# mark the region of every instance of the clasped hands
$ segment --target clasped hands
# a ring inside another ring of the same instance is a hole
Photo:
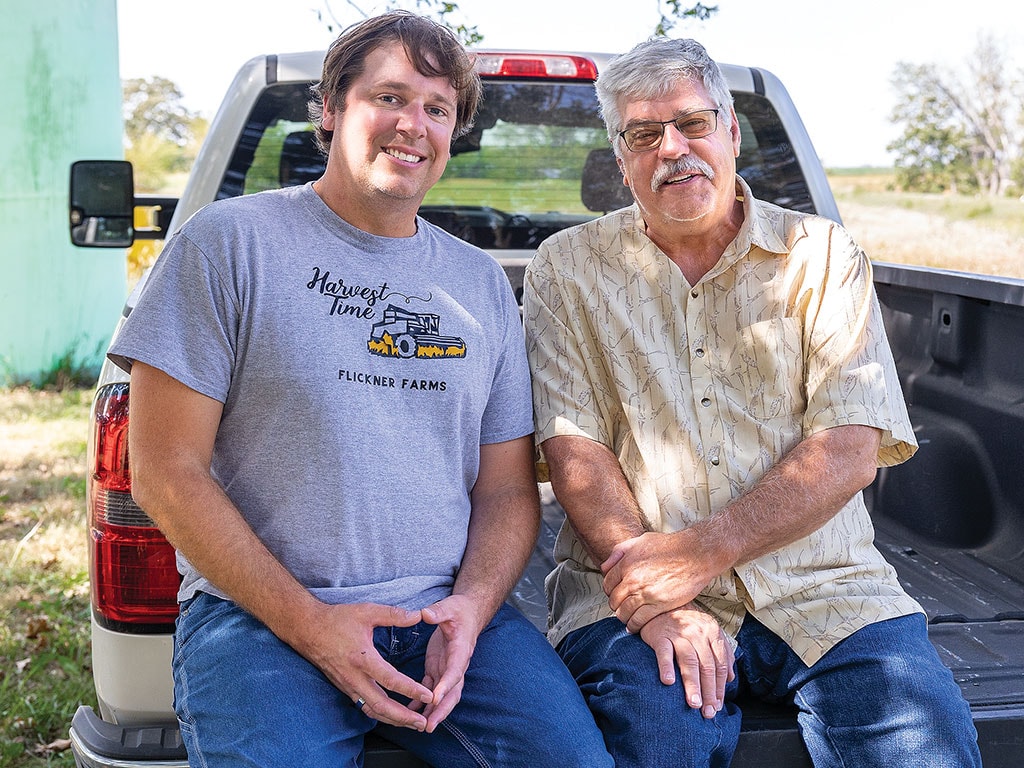
[[[617,544],[601,566],[604,577],[603,586],[611,608],[631,633],[637,633],[655,651],[661,682],[668,685],[675,683],[675,668],[679,668],[688,706],[701,710],[704,717],[711,718],[723,707],[726,683],[734,678],[734,656],[732,644],[714,618],[692,601],[717,574],[706,565],[710,558],[687,540],[696,538],[683,533],[645,533]]]
[[[431,732],[447,717],[461,698],[464,679],[481,627],[473,602],[465,596],[453,595],[421,610],[411,610],[370,603],[322,606],[323,622],[315,628],[318,637],[315,652],[305,654],[335,685],[355,702],[362,702],[361,709],[368,717],[396,726]],[[421,621],[437,626],[427,644],[423,681],[417,681],[402,673],[383,658],[374,646],[373,631],[376,627],[412,627]],[[388,691],[411,700],[406,706],[390,697]]]

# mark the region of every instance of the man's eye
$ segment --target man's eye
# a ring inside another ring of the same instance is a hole
[[[632,142],[638,144],[646,144],[657,140],[662,132],[653,128],[645,127],[633,128],[629,133]]]
[[[682,121],[681,129],[684,134],[695,134],[709,131],[710,123],[706,118],[700,117],[688,118]]]

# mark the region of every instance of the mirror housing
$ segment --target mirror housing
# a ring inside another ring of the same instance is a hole
[[[134,191],[132,167],[128,161],[78,161],[72,164],[69,201],[70,234],[72,243],[78,246],[123,248],[131,246],[134,240]]]

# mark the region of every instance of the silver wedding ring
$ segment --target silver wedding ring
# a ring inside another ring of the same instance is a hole
[[[355,704],[357,708],[357,709],[362,710],[365,704],[365,700],[361,697],[356,700]]]

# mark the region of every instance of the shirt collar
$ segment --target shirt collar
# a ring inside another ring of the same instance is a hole
[[[736,189],[737,199],[743,200],[744,222],[730,247],[735,246],[740,253],[745,254],[755,246],[771,253],[781,254],[789,252],[789,248],[785,243],[781,219],[775,212],[776,208],[757,199],[753,195],[749,186],[741,177],[736,176]]]

